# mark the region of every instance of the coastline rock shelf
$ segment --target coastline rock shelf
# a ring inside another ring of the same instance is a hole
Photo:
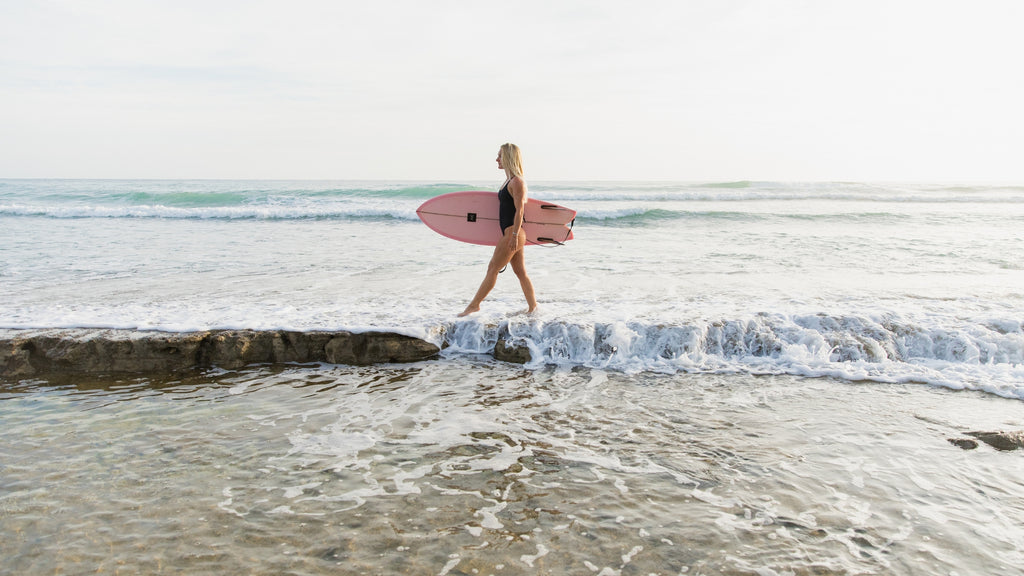
[[[218,330],[184,333],[82,329],[49,329],[45,330],[0,330],[0,377],[18,378],[57,373],[101,374],[112,373],[168,373],[213,367],[235,369],[252,364],[275,363],[325,363],[357,365],[415,362],[435,357],[440,351],[439,347],[422,339],[390,332],[299,332],[279,330]]]
[[[376,331],[362,332],[335,331],[302,332],[279,330],[217,330],[182,333],[102,329],[66,329],[0,330],[0,380],[39,377],[58,374],[114,375],[119,374],[168,374],[215,367],[232,370],[255,364],[295,363],[322,363],[356,365],[417,362],[437,357],[440,351],[438,346],[422,339],[397,333]],[[1012,451],[1024,448],[1024,431],[997,431],[993,432],[962,432],[970,438],[950,437],[949,442],[965,450],[974,450],[983,442],[1000,451]],[[532,361],[529,348],[509,335],[506,329],[499,333],[493,352],[494,357],[501,361],[524,364]]]

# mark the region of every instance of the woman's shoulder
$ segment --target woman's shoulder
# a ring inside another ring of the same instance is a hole
[[[521,176],[512,176],[508,183],[509,190],[526,190],[527,187],[525,179]]]

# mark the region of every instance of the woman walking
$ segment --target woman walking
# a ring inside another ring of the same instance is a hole
[[[459,316],[465,316],[479,311],[482,302],[494,287],[499,273],[505,266],[510,264],[521,285],[528,307],[527,312],[532,313],[538,308],[532,283],[525,269],[524,250],[526,235],[522,228],[525,207],[527,199],[527,186],[523,176],[522,161],[520,149],[515,144],[507,143],[502,145],[496,159],[499,169],[504,171],[507,178],[498,195],[500,205],[499,220],[502,236],[495,248],[485,276],[475,296],[466,308]]]

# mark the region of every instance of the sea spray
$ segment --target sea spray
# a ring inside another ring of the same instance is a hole
[[[533,367],[548,364],[608,369],[629,373],[656,372],[788,374],[886,382],[920,382],[956,388],[979,389],[1010,398],[1024,399],[1024,331],[1003,324],[999,330],[989,326],[929,326],[913,319],[888,315],[881,317],[765,314],[739,319],[725,319],[681,325],[654,324],[637,322],[583,323],[522,317],[499,322],[468,319],[452,323],[444,334],[447,355],[490,352],[500,339],[505,345],[526,347]],[[958,374],[952,381],[945,373]]]

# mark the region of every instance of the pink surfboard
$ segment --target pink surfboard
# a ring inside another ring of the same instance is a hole
[[[464,191],[441,195],[424,202],[417,210],[417,214],[426,225],[443,236],[467,243],[491,246],[495,246],[502,236],[499,224],[499,202],[497,193],[485,191]],[[526,203],[523,228],[527,236],[527,244],[558,244],[573,239],[572,224],[576,215],[576,211],[548,202],[541,201],[530,197]]]

